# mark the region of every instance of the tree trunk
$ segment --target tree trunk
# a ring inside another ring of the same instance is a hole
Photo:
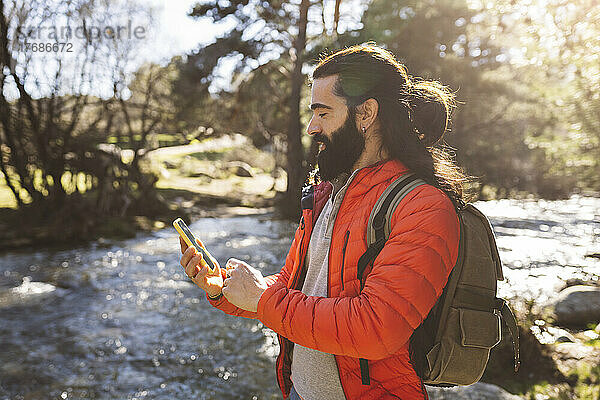
[[[304,153],[301,141],[302,129],[300,119],[300,105],[301,91],[304,80],[302,73],[302,67],[304,59],[304,52],[306,44],[306,39],[307,17],[310,4],[310,0],[302,0],[300,7],[300,16],[298,24],[299,33],[294,42],[294,46],[291,51],[294,68],[291,77],[291,92],[289,106],[290,113],[289,117],[287,133],[287,148],[286,152],[287,164],[287,189],[282,203],[281,210],[284,216],[292,218],[297,218],[301,214],[300,205],[300,201],[301,191],[306,171],[303,164],[304,158]]]
[[[341,0],[336,0],[335,4],[334,17],[334,23],[333,34],[336,38],[337,36],[337,32],[340,16],[340,8]]]

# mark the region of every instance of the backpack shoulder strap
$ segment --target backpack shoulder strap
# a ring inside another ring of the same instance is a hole
[[[394,212],[399,203],[403,200],[405,196],[415,188],[426,183],[422,180],[413,174],[405,174],[398,178],[388,186],[375,203],[367,223],[367,231],[366,235],[367,243],[367,250],[360,258],[358,262],[358,267],[357,278],[362,281],[362,276],[366,268],[377,256],[383,247],[391,231],[391,219]]]
[[[363,255],[359,259],[357,267],[357,278],[362,281],[363,274],[367,266],[373,262],[384,246],[391,232],[390,221],[394,211],[398,205],[407,194],[415,188],[426,183],[413,174],[405,174],[398,178],[388,186],[375,203],[367,223],[367,249]],[[361,373],[362,385],[370,385],[370,377],[368,360],[360,358],[359,360]]]

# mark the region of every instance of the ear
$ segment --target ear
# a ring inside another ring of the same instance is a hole
[[[368,130],[373,124],[377,118],[378,114],[379,106],[378,102],[373,98],[369,98],[357,107],[357,114],[356,116],[357,120],[356,122],[359,129],[365,128]]]

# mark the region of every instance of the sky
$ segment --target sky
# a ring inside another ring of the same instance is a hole
[[[222,35],[233,28],[235,24],[225,21],[214,25],[210,19],[193,19],[187,16],[192,7],[201,0],[179,0],[167,2],[166,0],[151,0],[144,3],[152,6],[155,10],[156,22],[154,29],[149,35],[148,44],[140,55],[140,62],[149,61],[160,63],[164,63],[174,55],[189,53],[200,46],[209,44],[217,37]],[[339,30],[343,31],[359,24],[362,11],[361,0],[350,0],[342,3],[341,14],[346,17],[341,19]],[[227,88],[230,84],[230,77],[237,59],[233,58],[220,61],[210,89],[213,92],[221,88]],[[333,21],[334,1],[325,1],[327,19]],[[260,60],[261,63],[268,60]]]
[[[110,38],[105,51],[96,58],[95,70],[87,75],[93,75],[94,84],[85,84],[77,88],[77,79],[66,80],[59,85],[62,93],[82,92],[104,97],[112,95],[114,78],[111,74],[115,65],[122,65],[130,78],[143,63],[150,62],[166,65],[173,56],[188,54],[214,41],[216,37],[222,36],[234,28],[235,18],[227,18],[216,24],[210,18],[194,19],[188,16],[193,6],[203,0],[116,0],[113,6],[105,9],[101,7],[86,17],[84,10],[83,21],[88,21],[87,29],[97,28],[98,38],[105,33],[105,28],[110,27],[109,31],[115,32],[120,43],[118,52],[110,51]],[[26,68],[30,78],[26,82],[26,88],[37,97],[47,96],[54,89],[55,73],[59,67],[73,72],[63,76],[79,77],[78,69],[85,54],[86,38],[77,36],[77,31],[84,28],[81,22],[70,21],[60,10],[61,0],[47,0],[59,9],[55,17],[40,19],[34,16],[23,25],[23,31],[28,32],[15,45],[24,41],[34,45],[51,45],[57,42],[56,36],[50,39],[51,32],[60,32],[58,41],[68,46],[68,52],[30,49],[31,61]],[[234,56],[220,60],[209,89],[213,92],[231,87],[230,76],[239,58]],[[358,23],[362,13],[358,5],[365,0],[351,0],[342,3],[340,31]],[[325,29],[331,29],[335,0],[325,0],[327,25]],[[143,36],[132,39],[130,33],[136,29],[142,29]],[[4,89],[12,96],[18,96],[16,88],[9,85]],[[265,54],[258,62],[263,63],[280,54]],[[65,29],[73,30],[75,37],[62,36]],[[25,62],[26,53],[17,52],[21,65]],[[318,29],[317,35],[323,27],[318,24],[309,24],[309,29]],[[322,16],[318,13],[308,17],[320,21]],[[153,21],[147,21],[148,14],[152,16]],[[18,26],[13,20],[14,29]],[[121,34],[120,27],[125,33]],[[147,13],[149,7],[152,11]]]
[[[185,54],[214,41],[216,37],[220,36],[233,28],[233,24],[226,22],[214,25],[209,19],[193,19],[187,15],[192,8],[200,0],[180,0],[168,2],[164,0],[151,0],[147,3],[155,9],[156,23],[153,31],[149,37],[149,42],[140,55],[140,62],[149,61],[164,64],[173,56]],[[229,87],[231,81],[225,77],[231,75],[235,62],[235,58],[220,63],[218,72],[213,81],[210,88],[212,92]]]
[[[155,26],[155,31],[151,32],[153,41],[147,48],[148,52],[143,55],[146,60],[157,62],[166,59],[178,54],[183,54],[195,49],[200,45],[205,45],[210,43],[218,36],[230,29],[231,25],[227,27],[213,24],[207,20],[196,20],[187,16],[194,4],[198,3],[198,0],[180,0],[168,2],[164,0],[151,0],[147,2],[155,9],[155,14],[157,18]]]
[[[143,4],[149,4],[154,7],[157,18],[157,29],[156,34],[157,44],[156,51],[152,51],[146,56],[156,62],[163,56],[169,56],[185,53],[198,47],[199,44],[207,44],[213,41],[215,37],[219,36],[233,28],[233,24],[227,22],[214,24],[208,19],[193,19],[187,16],[193,5],[202,1],[198,0],[179,0],[167,2],[166,0],[149,0]],[[340,21],[340,31],[344,31],[350,27],[355,27],[359,24],[364,5],[362,0],[351,0],[342,3],[341,14],[346,17]],[[334,1],[325,0],[327,24],[332,25]]]

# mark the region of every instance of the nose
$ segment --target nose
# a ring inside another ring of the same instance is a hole
[[[321,127],[317,124],[314,122],[314,118],[311,118],[311,119],[307,128],[307,133],[309,136],[313,136],[316,134],[321,132]]]

